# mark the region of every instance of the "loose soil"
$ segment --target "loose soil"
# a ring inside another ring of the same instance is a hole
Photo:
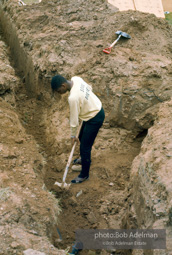
[[[94,145],[92,153],[92,162],[90,176],[90,180],[82,184],[72,185],[69,190],[62,190],[58,187],[54,185],[55,181],[62,182],[62,178],[71,148],[68,140],[66,139],[65,143],[61,145],[62,154],[65,156],[64,163],[59,164],[57,153],[47,142],[45,138],[45,130],[40,123],[40,117],[42,110],[45,106],[42,102],[26,97],[24,92],[17,97],[17,109],[21,117],[21,121],[29,134],[35,138],[40,147],[40,152],[44,157],[46,161],[46,173],[44,179],[47,188],[55,193],[57,198],[62,202],[60,204],[63,212],[59,217],[59,223],[58,227],[62,235],[63,241],[59,243],[59,238],[57,238],[57,230],[55,229],[53,242],[55,246],[65,249],[68,245],[69,247],[75,239],[75,230],[79,228],[84,229],[98,228],[101,229],[114,228],[118,229],[123,227],[122,220],[125,214],[127,206],[127,200],[130,195],[128,188],[131,163],[140,150],[141,143],[145,135],[135,138],[131,132],[120,128],[108,128],[106,122],[102,127]],[[66,183],[70,183],[70,180],[78,174],[69,170]],[[74,159],[79,155],[79,148],[76,148]],[[77,195],[81,190],[82,194],[77,197]]]

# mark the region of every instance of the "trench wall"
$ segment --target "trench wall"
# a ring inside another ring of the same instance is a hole
[[[171,167],[172,163],[172,157],[171,153],[172,149],[171,145],[172,137],[172,124],[171,120],[172,112],[172,100],[167,102],[162,104],[159,110],[154,126],[149,129],[147,135],[142,144],[141,151],[137,157],[133,160],[131,171],[131,176],[132,194],[129,203],[129,213],[126,218],[126,223],[129,228],[150,229],[166,229],[166,250],[142,250],[142,254],[157,254],[172,255],[172,181],[171,179],[172,171]],[[137,251],[133,251],[133,254],[138,254]]]
[[[0,201],[1,205],[0,222],[0,254],[4,255],[17,254],[31,254],[46,252],[46,254],[66,254],[65,251],[60,251],[52,245],[52,232],[56,224],[60,208],[56,199],[46,188],[44,183],[45,167],[46,162],[39,150],[38,145],[34,138],[27,133],[21,122],[19,115],[16,111],[16,101],[21,95],[21,100],[25,101],[28,97],[22,93],[16,97],[15,92],[18,88],[22,86],[20,80],[15,73],[17,69],[21,75],[25,76],[26,86],[29,94],[34,95],[38,95],[38,73],[34,71],[34,66],[32,62],[32,58],[28,55],[20,44],[18,34],[11,20],[0,5],[0,24],[3,29],[3,35],[10,49],[16,69],[12,67],[7,55],[8,49],[4,42],[1,43],[1,62],[4,60],[3,66],[1,66],[1,74],[2,88],[5,83],[3,94],[0,97],[0,161],[1,165],[0,174]],[[2,79],[8,75],[8,79]],[[4,199],[4,193],[6,196]]]
[[[49,103],[50,95],[50,90],[49,86],[45,89],[49,91],[46,94],[44,88],[46,86],[47,82],[47,80],[49,84],[50,80],[50,79],[46,79],[45,77],[37,66],[37,65],[33,63],[33,61],[32,57],[26,49],[24,43],[19,42],[21,37],[20,33],[20,29],[16,27],[11,18],[8,14],[4,9],[2,4],[0,2],[0,19],[1,25],[5,39],[10,48],[13,59],[14,65],[20,73],[20,77],[23,77],[23,80],[29,96],[35,96],[39,99],[42,99],[44,93],[44,99],[48,101]]]
[[[0,14],[1,26],[3,30],[4,36],[5,34],[5,39],[8,45],[10,46],[11,52],[13,56],[15,66],[16,66],[23,75],[25,77],[26,85],[27,89],[35,92],[37,91],[37,78],[35,74],[34,69],[31,58],[28,55],[25,51],[23,47],[21,47],[19,40],[18,33],[10,18],[7,14],[3,9],[2,5],[0,5]]]

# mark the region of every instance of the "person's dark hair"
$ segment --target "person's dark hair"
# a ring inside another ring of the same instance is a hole
[[[67,83],[67,81],[64,77],[60,75],[57,75],[53,77],[51,81],[51,87],[53,91],[58,90],[56,89],[60,88],[63,83]]]

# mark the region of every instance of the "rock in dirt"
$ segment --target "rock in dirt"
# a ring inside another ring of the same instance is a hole
[[[46,255],[46,253],[38,251],[32,249],[28,249],[24,251],[23,254],[26,255]]]
[[[86,216],[87,218],[90,223],[93,224],[97,223],[97,220],[95,214],[92,212],[91,212],[87,215]]]

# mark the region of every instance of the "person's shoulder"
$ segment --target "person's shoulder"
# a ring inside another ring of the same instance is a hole
[[[82,79],[82,78],[78,76],[74,76],[70,79],[73,80],[78,80]]]
[[[80,83],[84,80],[80,77],[78,76],[74,76],[71,78],[71,82],[72,81],[75,83]]]
[[[72,80],[75,86],[76,84],[78,89],[78,85],[81,85],[79,86],[83,85],[87,86],[90,90],[92,90],[92,86],[85,81],[80,77],[79,76],[75,76],[70,79]]]

